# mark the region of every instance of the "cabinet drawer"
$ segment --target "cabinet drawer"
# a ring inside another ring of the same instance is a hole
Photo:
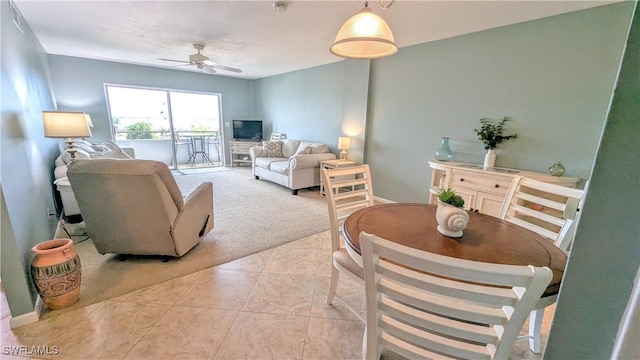
[[[496,193],[499,194],[506,194],[511,182],[510,179],[500,179],[485,177],[478,177],[476,174],[453,172],[452,174],[451,187],[465,187],[471,189]]]

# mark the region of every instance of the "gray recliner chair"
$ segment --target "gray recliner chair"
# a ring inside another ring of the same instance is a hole
[[[213,229],[213,184],[209,182],[202,183],[184,199],[167,165],[159,161],[132,159],[81,159],[73,162],[68,166],[67,174],[84,220],[87,231],[99,253],[131,254],[138,255],[162,255],[178,257],[185,254],[202,240],[207,233]]]

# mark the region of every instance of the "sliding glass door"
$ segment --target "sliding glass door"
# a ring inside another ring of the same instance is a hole
[[[105,85],[106,94],[113,139],[121,146],[134,147],[136,154],[136,158],[157,160],[164,162],[176,169],[198,167],[223,166],[222,146],[220,98],[219,94],[199,93],[181,91],[110,85]]]

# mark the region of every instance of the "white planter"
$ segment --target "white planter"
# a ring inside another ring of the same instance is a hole
[[[495,151],[494,149],[489,149],[486,154],[484,160],[484,168],[490,168],[494,167],[495,163],[496,156]]]
[[[463,236],[463,231],[466,227],[469,221],[469,215],[466,210],[451,205],[438,200],[438,203],[436,213],[436,219],[438,223],[437,231],[446,236],[457,238]]]

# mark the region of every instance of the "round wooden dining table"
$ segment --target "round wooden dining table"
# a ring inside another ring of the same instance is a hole
[[[393,203],[376,205],[356,211],[345,220],[343,230],[346,248],[355,261],[362,265],[359,238],[359,234],[363,231],[409,247],[437,254],[468,260],[499,264],[545,266],[552,270],[553,277],[542,297],[557,295],[568,256],[550,241],[534,232],[494,217],[469,211],[469,222],[461,238],[450,238],[437,232],[436,205],[413,203]]]

